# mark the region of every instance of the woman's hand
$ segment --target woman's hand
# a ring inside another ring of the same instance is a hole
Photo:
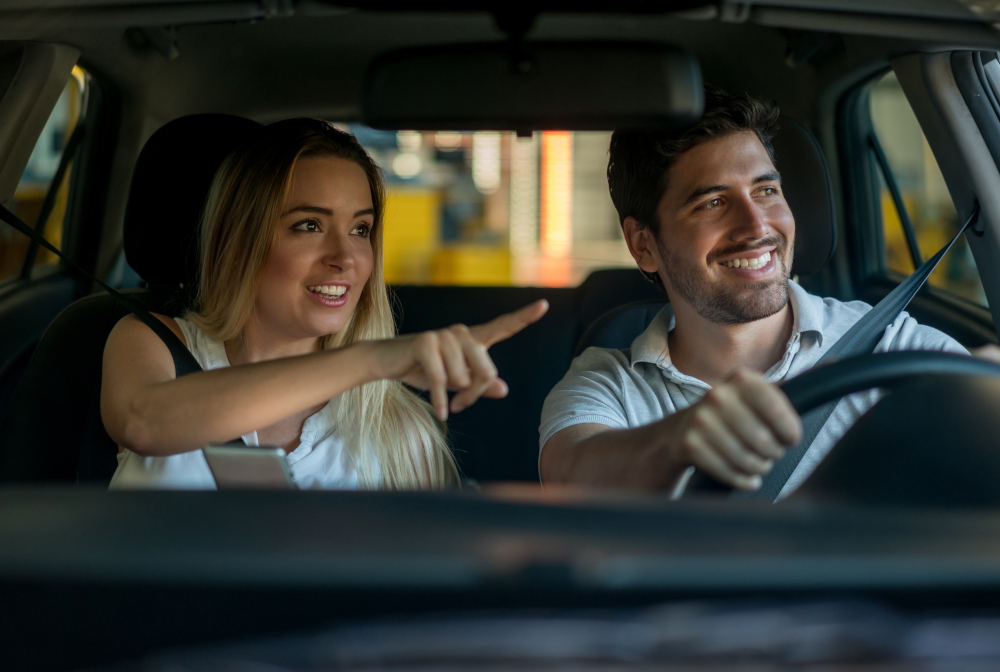
[[[543,299],[483,324],[470,327],[460,324],[443,329],[404,336],[394,339],[370,343],[376,379],[396,379],[414,387],[430,391],[431,403],[440,419],[445,420],[449,412],[448,391],[457,391],[450,404],[451,412],[457,413],[471,405],[481,397],[503,398],[508,391],[487,351],[493,344],[511,337],[542,317],[548,311],[548,302]]]

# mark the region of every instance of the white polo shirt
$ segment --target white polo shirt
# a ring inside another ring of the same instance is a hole
[[[695,403],[711,388],[709,384],[680,372],[670,361],[667,336],[674,325],[673,311],[668,305],[654,319],[647,329],[632,342],[630,349],[589,348],[573,361],[568,372],[547,397],[543,407],[540,430],[540,448],[558,431],[577,424],[596,423],[619,429],[637,427],[652,423]],[[783,357],[764,374],[767,381],[779,383],[813,367],[826,352],[871,306],[861,301],[845,302],[811,295],[793,281],[789,281],[790,304],[793,312],[793,329]],[[859,417],[878,401],[880,394],[876,389],[847,396],[841,400],[787,481],[777,499],[782,499],[797,489]],[[927,350],[969,354],[958,342],[940,331],[920,325],[904,311],[886,330],[874,351]]]

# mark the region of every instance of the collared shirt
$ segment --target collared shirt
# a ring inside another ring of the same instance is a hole
[[[286,456],[291,475],[299,489],[355,489],[359,487],[359,478],[354,458],[337,427],[339,397],[335,397],[316,413],[308,417],[303,423],[299,445]],[[156,489],[195,490],[216,489],[216,483],[202,451],[198,450],[164,457],[146,457],[126,449],[118,455],[119,464],[108,489]],[[188,348],[205,371],[230,366],[223,343],[207,335],[192,322],[179,318],[174,318],[182,331]],[[248,446],[259,446],[256,430],[242,437]]]
[[[667,337],[674,324],[673,311],[667,306],[654,319],[647,329],[632,342],[630,349],[589,348],[573,361],[568,372],[549,394],[544,403],[540,429],[541,448],[556,432],[576,424],[595,423],[618,429],[632,428],[652,423],[695,403],[711,388],[709,384],[679,371],[671,362]],[[813,367],[819,360],[871,306],[861,301],[845,302],[811,295],[793,281],[789,281],[789,295],[793,318],[793,330],[782,358],[763,374],[768,381],[778,383]],[[880,394],[876,389],[847,396],[841,400],[789,478],[778,497],[782,499],[799,487],[858,418],[879,400]],[[958,342],[940,331],[919,324],[904,311],[886,329],[874,351],[926,350],[969,354]]]

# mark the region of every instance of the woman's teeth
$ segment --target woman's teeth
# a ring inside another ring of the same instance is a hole
[[[725,261],[720,263],[725,266],[732,268],[739,268],[758,269],[767,265],[771,258],[770,252],[766,252],[758,258],[744,258]]]
[[[347,290],[347,286],[341,285],[323,285],[319,286],[309,286],[308,289],[313,292],[329,298],[337,298],[343,296]]]

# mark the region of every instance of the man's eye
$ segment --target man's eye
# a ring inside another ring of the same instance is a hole
[[[312,232],[316,232],[320,231],[320,227],[319,223],[315,220],[306,220],[295,224],[292,228],[294,230]]]
[[[761,193],[766,196],[774,196],[778,194],[778,191],[776,187],[771,186],[763,188]]]
[[[706,202],[701,208],[708,209],[716,209],[722,205],[722,198],[715,198]]]

